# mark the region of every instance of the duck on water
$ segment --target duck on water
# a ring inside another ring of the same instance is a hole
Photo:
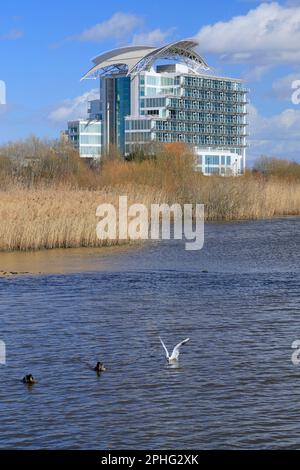
[[[36,383],[37,382],[34,378],[32,374],[27,374],[29,375],[24,376],[22,380],[23,383],[28,385],[32,385]]]

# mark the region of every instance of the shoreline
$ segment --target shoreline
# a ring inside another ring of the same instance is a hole
[[[128,243],[128,244],[104,247],[57,248],[27,251],[20,251],[16,250],[8,252],[0,252],[0,280],[26,276],[39,276],[51,274],[63,274],[93,271],[110,266],[113,255],[121,255],[129,251],[139,249],[141,246],[140,242],[135,245]]]
[[[142,249],[153,241],[143,241],[128,242],[119,245],[96,247],[58,248],[21,251],[23,250],[0,251],[0,279],[9,279],[26,276],[39,276],[55,274],[74,274],[78,273],[99,271],[99,268],[104,269],[111,269],[113,260],[124,254]],[[217,225],[240,224],[260,222],[267,222],[271,223],[279,220],[300,219],[300,215],[288,215],[284,216],[275,216],[271,218],[265,218],[253,220],[213,221],[206,221],[206,225]]]

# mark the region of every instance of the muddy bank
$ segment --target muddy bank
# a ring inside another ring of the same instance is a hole
[[[0,253],[0,278],[7,278],[17,276],[52,274],[60,274],[86,272],[111,269],[116,261],[122,255],[132,251],[139,250],[143,244],[136,243],[135,245],[118,246],[114,247],[96,248],[59,249],[25,252],[8,252]]]

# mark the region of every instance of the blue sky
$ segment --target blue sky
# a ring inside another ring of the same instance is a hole
[[[91,0],[85,3],[77,0],[54,0],[45,3],[35,0],[16,0],[0,6],[0,79],[5,81],[7,89],[7,105],[0,105],[0,144],[35,134],[41,137],[54,138],[65,128],[67,119],[84,116],[87,98],[95,96],[97,83],[89,80],[80,82],[80,78],[91,66],[91,58],[104,51],[114,47],[135,43],[159,45],[176,39],[196,36],[200,43],[199,51],[217,73],[244,78],[250,90],[250,147],[248,153],[250,161],[262,154],[300,160],[300,105],[292,104],[292,82],[300,79],[300,0],[265,2],[249,0],[235,0],[202,2],[191,0],[181,1],[171,0],[144,2],[135,0],[126,2],[113,0],[106,2]]]

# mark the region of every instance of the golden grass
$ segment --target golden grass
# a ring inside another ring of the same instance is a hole
[[[275,178],[269,179],[256,178],[252,176],[245,176],[237,178],[215,178],[209,179],[203,187],[203,191],[199,188],[199,199],[204,202],[206,209],[206,216],[207,220],[250,220],[268,218],[277,216],[300,215],[300,183],[295,181],[293,182],[282,181]]]
[[[97,219],[95,215],[97,206],[101,203],[110,202],[118,209],[118,199],[120,195],[128,195],[128,204],[137,203],[142,203],[149,207],[153,203],[171,203],[179,201],[161,189],[142,185],[130,184],[101,190],[58,189],[14,189],[0,192],[0,250],[33,250],[45,248],[76,247],[94,247],[120,244],[119,240],[105,241],[97,240],[96,231]],[[300,214],[300,183],[287,184],[277,180],[259,180],[252,177],[230,178],[207,178],[201,177],[198,185],[189,188],[189,193],[186,199],[180,193],[180,202],[195,203],[204,203],[206,220],[233,220],[267,218],[276,216]]]
[[[201,203],[205,205],[205,214],[206,220],[238,220],[268,218],[276,216],[295,215],[300,215],[300,179],[296,178],[271,176],[267,177],[262,175],[249,173],[239,177],[207,177],[193,170],[192,160],[188,157],[172,155],[171,158],[166,157],[156,161],[150,160],[141,163],[111,162],[105,165],[99,177],[100,184],[112,187],[122,184],[129,184],[131,189],[138,185],[143,186],[147,185],[164,193],[165,200],[161,201],[169,204],[178,203]]]
[[[90,169],[75,157],[67,153],[67,158],[52,156],[31,167],[11,168],[4,156],[0,169],[0,250],[33,250],[47,248],[74,247],[95,247],[122,243],[117,240],[103,241],[97,239],[96,230],[96,209],[99,204],[106,202],[112,203],[117,209],[119,195],[128,195],[128,204],[143,203],[149,208],[152,203],[205,204],[205,220],[238,220],[268,218],[276,216],[300,215],[300,178],[269,176],[250,173],[240,177],[206,177],[193,171],[193,158],[183,146],[178,146],[160,150],[157,158],[140,162],[125,162],[121,160],[107,160],[100,168]]]
[[[112,203],[117,209],[119,194],[123,195],[123,191],[120,187],[118,190],[102,191],[75,190],[69,189],[45,189],[37,190],[17,189],[0,192],[0,215],[1,219],[0,230],[0,250],[4,251],[15,250],[34,250],[39,249],[89,247],[109,246],[124,243],[117,240],[101,241],[96,237],[96,225],[98,221],[96,217],[96,209],[99,204],[106,202]],[[149,206],[152,201],[157,202],[160,198],[156,192],[150,190],[146,192],[141,188],[136,188],[130,195],[127,203],[132,204],[136,202]]]

